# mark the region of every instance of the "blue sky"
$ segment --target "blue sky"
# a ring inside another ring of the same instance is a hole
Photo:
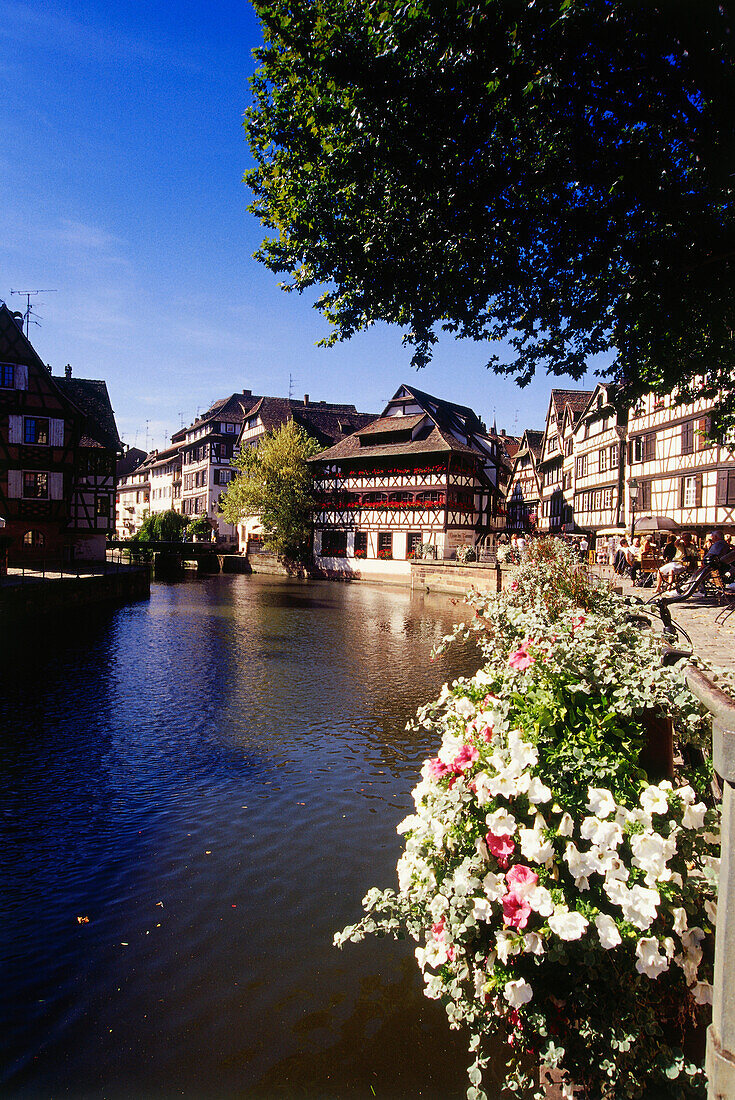
[[[250,195],[241,178],[251,163],[241,124],[260,29],[249,4],[215,0],[205,3],[72,0],[67,4],[42,0],[0,0],[0,86],[2,90],[4,138],[0,147],[0,296],[12,309],[25,308],[25,300],[10,290],[55,290],[32,299],[42,326],[31,326],[30,338],[41,357],[59,374],[68,361],[78,377],[106,379],[123,439],[132,445],[164,446],[173,431],[220,396],[246,387],[258,393],[302,397],[354,403],[361,411],[379,411],[403,381],[474,408],[480,416],[510,431],[543,426],[551,380],[543,375],[524,390],[486,370],[487,347],[443,337],[430,367],[414,372],[397,330],[381,325],[331,350],[314,347],[328,326],[307,300],[280,292],[275,277],[251,258],[263,235],[259,222],[246,212]]]

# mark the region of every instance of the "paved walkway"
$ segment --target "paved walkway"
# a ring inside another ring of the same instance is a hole
[[[675,623],[683,627],[692,639],[695,655],[718,666],[735,669],[735,613],[723,623],[721,613],[724,607],[715,600],[699,596],[693,597],[685,602],[673,605],[670,610]],[[614,577],[614,583],[621,586],[626,594],[637,596],[645,602],[649,600],[653,589],[633,587],[627,578]],[[687,648],[686,639],[679,637],[678,648]],[[603,574],[611,575],[611,571],[604,569]]]

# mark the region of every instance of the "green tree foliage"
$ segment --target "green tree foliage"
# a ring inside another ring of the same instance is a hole
[[[682,398],[723,393],[712,423],[718,433],[735,424],[735,205],[735,35],[729,6],[714,0],[534,0],[254,0],[265,32],[245,126],[257,166],[245,177],[256,197],[251,209],[275,232],[256,255],[276,273],[286,273],[285,289],[320,288],[316,304],[333,328],[323,343],[332,344],[379,320],[401,325],[417,366],[427,362],[439,328],[481,341],[506,341],[507,359],[492,355],[489,365],[527,385],[538,367],[580,378],[597,355],[633,402],[642,392],[679,390]]]
[[[308,553],[312,510],[315,504],[312,476],[307,460],[320,451],[320,444],[292,421],[288,421],[278,429],[265,435],[256,447],[244,448],[236,462],[240,472],[229,484],[220,501],[220,511],[228,522],[235,525],[245,516],[259,515],[265,534],[265,545],[288,560],[303,561]]]
[[[186,530],[187,537],[191,538],[210,539],[212,534],[213,527],[211,522],[207,516],[201,515],[190,521]]]
[[[187,527],[187,517],[171,509],[165,512],[148,515],[143,521],[141,527],[134,537],[134,541],[145,542],[175,542],[182,541]]]

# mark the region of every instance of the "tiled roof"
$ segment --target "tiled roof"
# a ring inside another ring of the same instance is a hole
[[[557,416],[557,420],[561,420],[566,406],[569,405],[574,416],[575,420],[585,409],[594,391],[580,390],[551,389],[551,398],[554,403]]]
[[[99,380],[54,377],[53,380],[61,392],[84,413],[85,419],[80,445],[84,447],[105,448],[118,451],[122,446],[118,433],[113,410],[105,381]]]
[[[358,431],[361,438],[368,438],[372,436],[389,435],[396,432],[409,432],[427,418],[425,413],[410,415],[380,417]]]
[[[116,463],[116,473],[118,478],[126,476],[140,466],[146,458],[146,452],[139,448],[130,447]]]
[[[311,459],[312,462],[329,461],[341,461],[353,458],[361,460],[406,454],[431,454],[452,452],[481,457],[476,450],[457,441],[434,426],[425,438],[396,443],[380,443],[368,446],[361,446],[359,432],[349,436],[332,447]]]

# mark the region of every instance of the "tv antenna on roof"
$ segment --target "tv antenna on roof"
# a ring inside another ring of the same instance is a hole
[[[26,297],[27,301],[26,312],[23,314],[26,327],[26,336],[29,336],[29,327],[32,319],[35,324],[40,326],[40,320],[32,315],[32,309],[30,300],[32,296],[47,293],[53,293],[58,292],[58,289],[26,291],[14,290],[11,288],[10,295],[18,294]]]
[[[289,401],[293,399],[293,377],[291,373],[289,373],[289,388],[288,395]]]

